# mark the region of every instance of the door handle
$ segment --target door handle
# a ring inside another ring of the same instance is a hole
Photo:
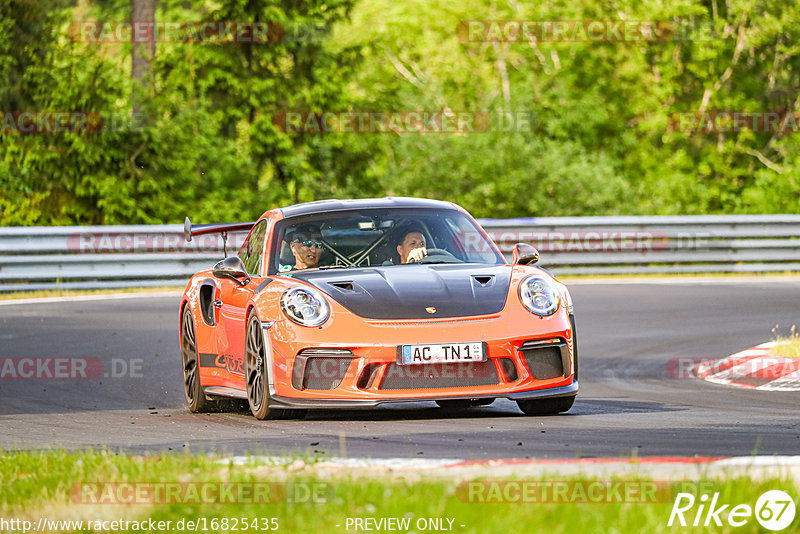
[[[215,300],[213,304],[214,304],[214,306],[218,308],[222,306],[223,305],[222,301],[218,300]]]

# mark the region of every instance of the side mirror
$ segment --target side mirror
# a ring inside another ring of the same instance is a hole
[[[539,260],[539,251],[534,247],[525,243],[518,243],[514,245],[512,252],[512,264],[527,265],[531,265],[537,263]]]
[[[250,282],[250,278],[247,273],[243,261],[237,256],[229,256],[217,263],[214,267],[212,272],[215,277],[232,279],[241,286],[243,286]]]

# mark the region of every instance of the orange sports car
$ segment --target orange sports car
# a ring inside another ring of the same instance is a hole
[[[307,409],[369,407],[391,402],[430,401],[450,408],[486,405],[501,397],[514,400],[524,413],[535,416],[569,411],[578,391],[578,361],[572,300],[566,287],[544,270],[534,266],[539,252],[527,244],[515,244],[511,265],[479,225],[463,208],[448,202],[408,198],[316,201],[268,211],[253,223],[193,225],[186,219],[186,240],[198,235],[250,230],[238,253],[191,277],[178,310],[185,397],[191,412],[215,411],[225,399],[245,399],[256,418],[302,418]]]

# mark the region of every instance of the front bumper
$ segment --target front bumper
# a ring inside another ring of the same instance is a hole
[[[432,398],[428,396],[415,398],[409,397],[399,399],[395,398],[387,399],[303,399],[284,397],[273,395],[269,395],[269,406],[276,408],[304,409],[345,408],[368,408],[390,403],[405,403],[429,401],[492,398],[506,398],[510,400],[545,399],[545,398],[566,397],[578,395],[579,383],[575,379],[570,385],[559,387],[510,393],[490,394],[467,394],[455,396],[451,395]]]

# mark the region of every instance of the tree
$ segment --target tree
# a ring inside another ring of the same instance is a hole
[[[131,54],[132,58],[131,75],[134,82],[138,82],[146,90],[149,78],[151,63],[155,57],[156,49],[156,32],[154,28],[147,41],[138,41],[136,31],[131,31]],[[154,27],[156,4],[155,0],[131,0],[131,21],[134,26],[138,23],[147,23],[150,27]],[[140,111],[137,105],[136,84],[134,84],[134,90],[132,111],[134,116]]]

